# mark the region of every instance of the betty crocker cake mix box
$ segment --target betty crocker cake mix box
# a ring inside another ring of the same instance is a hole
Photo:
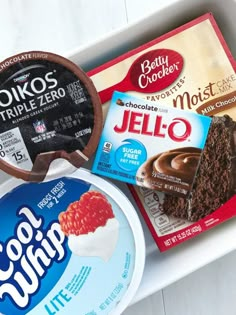
[[[208,116],[214,115],[208,137],[199,168],[190,196],[186,198],[168,195],[156,190],[129,184],[130,189],[151,232],[160,250],[164,251],[193,237],[234,216],[235,194],[235,167],[233,158],[236,154],[235,144],[236,98],[236,63],[211,13],[208,13],[180,27],[92,70],[88,73],[94,83],[103,104],[103,112],[105,121],[113,91],[126,92],[135,97],[142,98],[147,101],[153,101],[153,105],[157,103],[174,108],[189,111]]]

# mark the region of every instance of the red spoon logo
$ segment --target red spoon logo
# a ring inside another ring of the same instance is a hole
[[[182,71],[184,62],[182,56],[177,52],[173,50],[167,49],[156,49],[147,52],[139,57],[134,61],[124,79],[116,84],[104,90],[99,92],[102,103],[104,103],[109,100],[110,100],[112,95],[115,90],[122,92],[130,91],[134,91],[144,93],[151,93],[158,92],[166,88],[172,84],[179,76]]]
[[[182,70],[183,66],[183,60],[182,56],[178,53],[172,50],[163,49],[156,50],[150,51],[138,58],[132,66],[130,73],[130,79],[137,92],[147,92],[151,93],[160,91],[166,88],[174,82],[179,76]]]

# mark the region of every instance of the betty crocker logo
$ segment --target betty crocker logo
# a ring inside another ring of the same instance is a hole
[[[130,91],[134,91],[144,93],[153,93],[158,92],[166,88],[176,81],[182,71],[184,62],[182,56],[177,52],[173,50],[167,49],[155,49],[147,52],[136,59],[131,66],[128,72],[123,80],[99,92],[102,103],[104,103],[110,100],[112,95],[115,90],[125,92]]]
[[[171,85],[179,76],[182,70],[183,66],[183,59],[181,55],[175,51],[167,49],[159,49],[157,50],[150,51],[138,58],[132,66],[130,75],[130,79],[132,83],[136,88],[137,91],[142,92],[149,92],[149,93],[161,91]]]

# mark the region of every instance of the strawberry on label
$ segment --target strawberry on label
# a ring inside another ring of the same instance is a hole
[[[62,212],[59,216],[59,220],[61,228],[65,235],[77,235],[86,234],[90,232],[94,232],[98,227],[106,225],[108,219],[114,218],[114,216],[111,205],[105,196],[101,193],[97,191],[90,191],[85,193],[81,196],[80,200],[74,202],[69,205],[66,211]]]

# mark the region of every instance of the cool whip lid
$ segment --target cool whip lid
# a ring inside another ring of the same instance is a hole
[[[45,177],[54,178],[72,172],[90,158],[96,149],[102,128],[102,111],[99,97],[92,82],[78,66],[65,58],[48,52],[30,51],[13,56],[0,63],[0,168],[9,174],[27,181],[42,181]],[[50,166],[50,172],[47,173]]]
[[[143,232],[137,213],[125,195],[115,186],[83,169],[79,169],[70,177],[64,177],[50,181],[39,183],[24,183],[20,180],[12,179],[2,185],[0,204],[1,214],[0,227],[1,231],[0,240],[0,313],[7,315],[43,315],[49,315],[58,313],[62,315],[75,314],[75,310],[80,314],[121,314],[131,301],[140,283],[144,267],[145,253],[145,246]]]

